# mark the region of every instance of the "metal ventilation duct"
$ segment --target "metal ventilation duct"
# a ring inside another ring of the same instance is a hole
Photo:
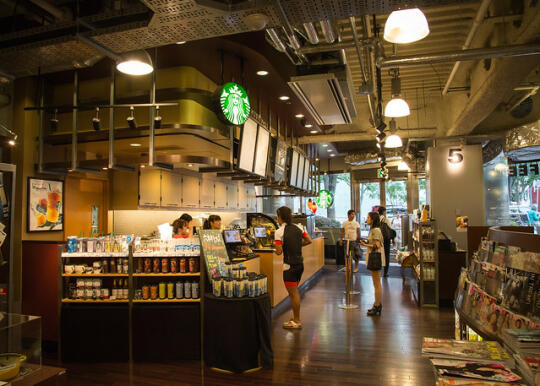
[[[506,135],[504,148],[506,156],[515,161],[528,161],[540,159],[540,121],[536,121],[510,130]]]
[[[353,89],[350,73],[347,68],[340,71],[292,77],[288,84],[293,91],[313,117],[319,126],[341,124],[350,124],[356,115],[356,109],[354,104]]]

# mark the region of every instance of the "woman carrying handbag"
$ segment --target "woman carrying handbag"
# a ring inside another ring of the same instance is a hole
[[[367,269],[371,271],[372,280],[374,285],[375,299],[374,306],[368,310],[367,315],[371,316],[380,315],[382,312],[381,296],[382,298],[381,277],[381,269],[385,264],[385,258],[383,246],[384,240],[380,227],[380,218],[378,212],[369,212],[366,222],[370,227],[370,231],[368,237],[367,242],[361,241],[359,243],[367,248],[366,261]]]

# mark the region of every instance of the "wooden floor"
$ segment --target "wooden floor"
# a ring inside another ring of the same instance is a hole
[[[306,293],[302,300],[302,312],[303,330],[291,331],[282,329],[281,324],[290,317],[288,312],[273,320],[273,345],[275,362],[273,370],[263,370],[252,374],[230,375],[217,373],[209,369],[203,369],[199,362],[164,364],[91,364],[79,365],[61,364],[68,369],[63,379],[50,384],[73,385],[257,385],[275,384],[280,385],[378,385],[434,385],[434,377],[428,361],[420,356],[422,337],[427,336],[452,338],[454,331],[454,315],[452,309],[420,309],[416,305],[409,287],[409,279],[391,278],[383,279],[383,312],[381,317],[367,317],[364,312],[374,303],[371,277],[358,275],[355,286],[362,294],[354,296],[354,303],[360,305],[359,309],[346,311],[338,308],[343,299],[344,273],[328,269],[313,289]]]

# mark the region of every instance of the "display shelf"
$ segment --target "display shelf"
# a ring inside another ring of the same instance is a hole
[[[182,299],[178,299],[174,298],[176,299],[135,299],[134,298],[133,303],[198,303],[200,302],[200,298],[194,299],[185,299],[187,298]]]
[[[200,272],[195,272],[197,273],[135,273],[134,272],[133,277],[198,277],[200,276]]]
[[[439,306],[438,265],[438,230],[436,221],[432,220],[427,222],[422,222],[414,221],[411,237],[414,242],[414,246],[413,250],[419,261],[419,266],[414,270],[416,278],[418,281],[419,291],[418,302],[420,306]],[[435,279],[425,279],[426,268],[434,271],[430,277],[433,275]],[[425,286],[426,282],[430,284]]]
[[[76,257],[81,258],[85,257],[86,258],[93,258],[114,257],[122,257],[127,258],[129,257],[129,253],[125,252],[114,252],[92,253],[69,253],[65,252],[60,255],[65,258],[72,258]]]
[[[132,254],[134,258],[151,257],[169,257],[190,258],[198,258],[201,256],[199,255],[186,255],[183,253],[153,252],[136,252]]]
[[[94,303],[92,304],[117,303],[127,303],[130,301],[127,299],[116,299],[98,300],[88,299],[90,300],[84,299],[74,299],[64,298],[63,300],[62,298],[62,303],[78,303],[89,304]]]
[[[128,277],[129,275],[130,274],[124,273],[114,273],[88,274],[64,274],[66,273],[62,274],[62,277]]]

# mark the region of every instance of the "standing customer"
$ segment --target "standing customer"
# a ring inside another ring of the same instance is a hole
[[[283,275],[284,283],[292,303],[293,317],[290,321],[283,324],[283,327],[289,329],[300,329],[302,326],[300,319],[300,295],[298,291],[298,286],[304,269],[302,253],[302,247],[311,243],[312,241],[301,225],[292,223],[292,212],[290,208],[284,206],[277,209],[277,220],[280,226],[275,233],[275,246],[277,255],[284,254]]]
[[[367,247],[366,260],[366,266],[369,267],[369,261],[371,252],[380,252],[381,256],[381,265],[385,266],[385,259],[384,248],[382,248],[384,240],[380,228],[380,218],[378,212],[369,212],[366,222],[370,227],[370,231],[368,236],[367,243],[360,240],[360,244]],[[375,299],[374,306],[366,312],[370,316],[381,314],[382,310],[381,297],[382,297],[381,278],[381,270],[379,269],[371,270],[371,274],[374,287]]]
[[[345,254],[349,253],[349,251],[352,251],[352,255],[355,262],[354,270],[353,271],[354,273],[358,272],[358,267],[359,261],[361,257],[361,251],[357,243],[360,238],[360,224],[354,220],[355,216],[355,211],[351,209],[347,212],[348,220],[344,221],[342,226],[340,239],[339,244],[343,246],[343,238],[345,241],[349,241],[349,250],[345,251]]]
[[[386,261],[384,267],[384,277],[387,277],[390,263],[390,242],[394,243],[394,241],[396,234],[395,230],[392,227],[392,225],[386,215],[386,208],[383,206],[379,206],[378,211],[380,218],[380,227],[384,240],[384,250]]]

